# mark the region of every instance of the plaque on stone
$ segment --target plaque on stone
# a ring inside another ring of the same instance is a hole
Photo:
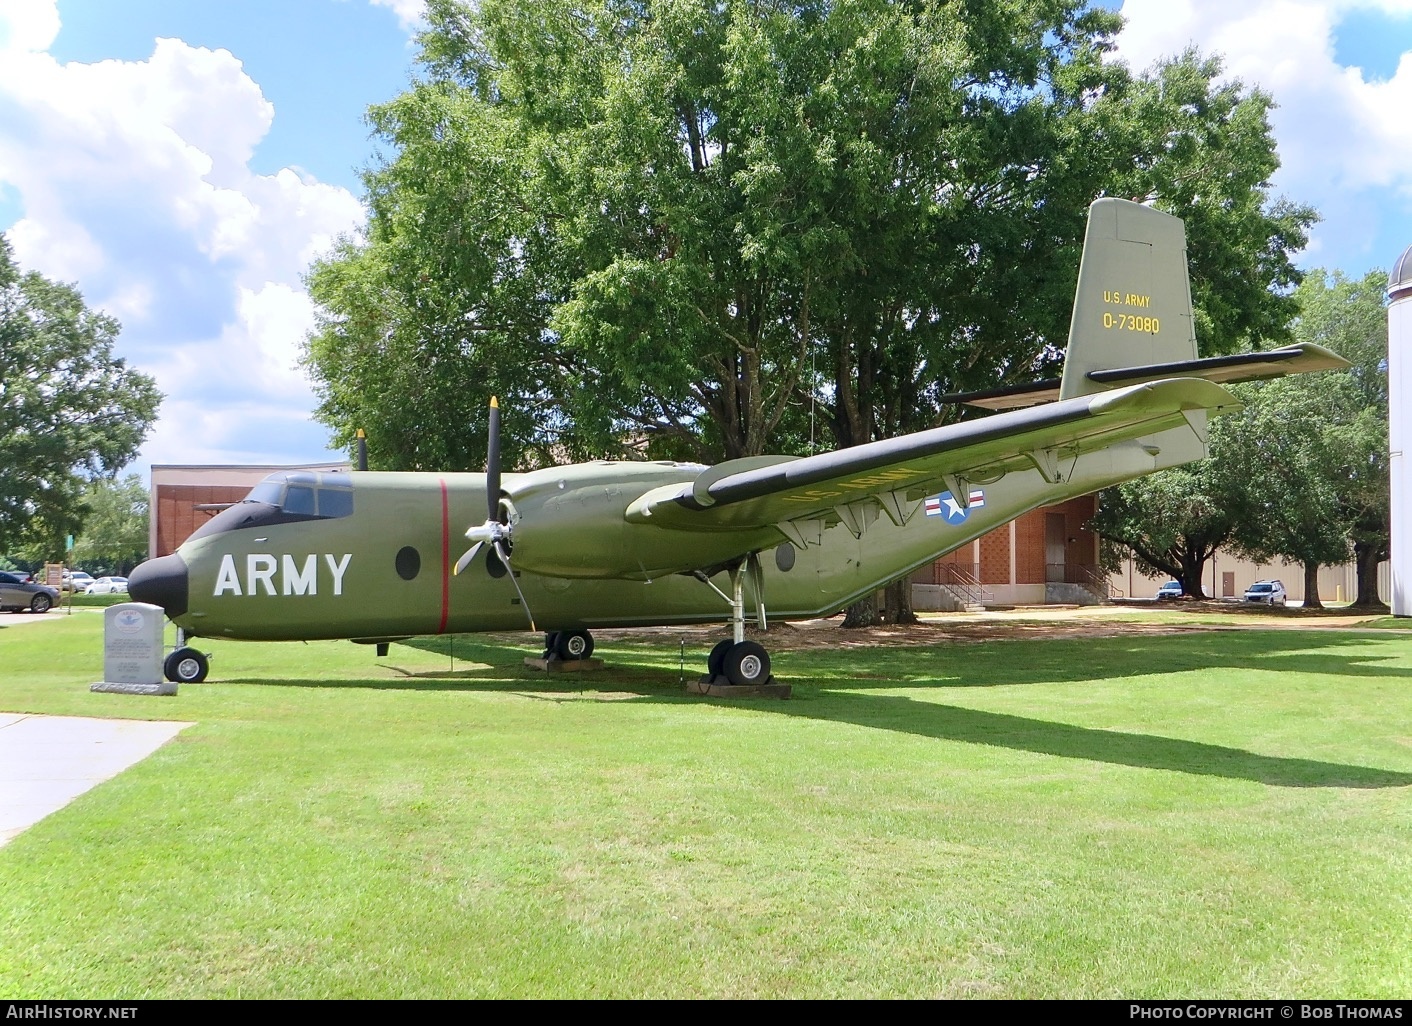
[[[158,606],[134,602],[110,606],[105,611],[104,652],[104,681],[91,685],[91,690],[146,694],[176,694],[176,684],[165,680],[163,672],[165,612]]]

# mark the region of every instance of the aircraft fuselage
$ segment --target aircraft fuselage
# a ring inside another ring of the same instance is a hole
[[[1201,456],[1202,444],[1188,428],[1156,435],[1159,445],[1125,442],[1069,460],[1056,483],[1036,470],[1010,473],[990,484],[971,486],[977,498],[959,512],[955,498],[928,504],[920,497],[901,526],[874,509],[857,537],[845,521],[824,519],[805,526],[802,549],[774,527],[743,531],[689,531],[627,521],[625,507],[646,489],[692,482],[703,467],[662,463],[591,463],[504,477],[512,526],[522,511],[532,510],[533,530],[515,533],[512,557],[521,589],[540,631],[721,622],[731,611],[717,590],[682,568],[725,566],[753,551],[760,554],[766,608],[771,619],[804,619],[829,614],[1027,511]],[[318,501],[336,514],[303,519],[264,515],[257,503],[227,509],[171,555],[153,563],[171,586],[162,601],[173,621],[190,635],[261,640],[373,638],[529,628],[529,619],[512,582],[487,547],[459,576],[451,571],[466,546],[464,530],[486,517],[485,474],[365,473],[321,476],[338,482],[331,499]],[[747,611],[756,609],[753,585],[746,584]],[[175,598],[178,575],[184,575],[184,602]],[[729,592],[724,573],[715,582]]]

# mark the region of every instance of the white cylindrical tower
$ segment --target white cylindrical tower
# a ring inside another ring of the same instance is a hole
[[[1407,463],[1412,456],[1412,247],[1408,247],[1394,265],[1389,279],[1388,338],[1389,431],[1391,510],[1390,562],[1393,614],[1401,617],[1412,616],[1412,467]]]

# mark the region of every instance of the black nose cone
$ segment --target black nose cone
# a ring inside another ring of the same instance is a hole
[[[185,613],[188,605],[188,574],[186,565],[179,555],[171,554],[146,561],[135,568],[129,577],[128,592],[133,600],[161,606],[169,617],[176,618]]]

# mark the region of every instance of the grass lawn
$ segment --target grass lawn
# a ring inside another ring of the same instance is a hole
[[[1412,989],[1412,637],[1392,633],[1279,629],[1123,635],[779,653],[775,672],[796,686],[792,701],[722,701],[682,693],[677,641],[599,645],[611,671],[566,682],[522,669],[527,644],[463,637],[434,640],[395,645],[387,660],[351,643],[251,644],[212,642],[212,680],[167,699],[88,693],[101,668],[101,610],[82,610],[43,624],[0,616],[0,711],[194,720],[171,744],[0,848],[0,998],[78,997],[643,996],[1405,997]],[[688,671],[706,659],[700,645],[687,651]]]

